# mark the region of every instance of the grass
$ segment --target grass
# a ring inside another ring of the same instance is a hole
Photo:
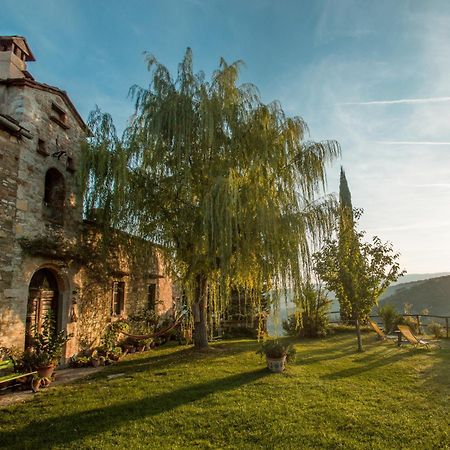
[[[373,334],[365,335],[366,352],[355,354],[355,337],[348,334],[338,334],[322,340],[304,340],[296,342],[297,358],[283,374],[271,374],[265,369],[263,360],[255,354],[258,344],[252,341],[231,341],[216,343],[207,352],[197,352],[185,347],[164,347],[152,352],[132,356],[89,379],[73,385],[57,387],[36,395],[32,401],[0,410],[0,448],[22,449],[59,448],[119,448],[136,449],[145,448],[172,449],[205,448],[362,449],[437,449],[448,448],[450,345],[446,341],[440,350],[400,349],[391,343],[377,343]],[[123,372],[125,376],[107,380],[106,375]]]

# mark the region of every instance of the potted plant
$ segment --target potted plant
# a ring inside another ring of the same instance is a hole
[[[122,348],[118,346],[117,346],[108,352],[108,359],[112,360],[113,361],[118,361],[121,357],[123,354]]]
[[[265,355],[267,364],[267,366],[271,372],[275,372],[278,373],[282,372],[285,368],[286,361],[294,360],[295,355],[295,348],[291,345],[284,344],[276,340],[266,340],[261,346],[257,353],[261,355],[261,356]]]
[[[42,329],[40,332],[36,331],[33,337],[33,341],[32,346],[27,353],[29,362],[33,369],[37,371],[39,377],[49,379],[51,376],[62,355],[62,352],[65,344],[71,337],[71,335],[66,336],[63,330],[57,334],[54,320],[52,314],[48,313],[45,317],[42,325]]]

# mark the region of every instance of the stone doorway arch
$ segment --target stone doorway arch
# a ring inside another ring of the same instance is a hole
[[[59,331],[60,315],[61,306],[60,303],[60,296],[61,292],[57,275],[51,268],[41,268],[34,273],[30,281],[28,293],[28,298],[26,322],[25,344],[25,348],[31,347],[32,337],[35,331],[40,331],[45,317],[50,312],[52,313],[57,326],[56,331]]]

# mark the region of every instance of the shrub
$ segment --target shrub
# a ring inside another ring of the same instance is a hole
[[[329,312],[331,303],[323,292],[308,282],[304,284],[301,298],[295,301],[297,307],[299,311],[289,316],[287,320],[283,322],[282,326],[288,335],[294,335],[304,337],[323,337],[329,333]]]
[[[91,365],[91,358],[87,356],[83,356],[73,355],[69,360],[69,367],[73,368],[77,368],[88,367]]]
[[[388,334],[393,332],[396,328],[402,318],[401,314],[398,314],[395,308],[392,304],[388,303],[379,308],[378,313],[383,323],[384,327],[384,331]]]
[[[436,322],[431,322],[427,327],[428,331],[433,335],[435,339],[439,339],[443,337],[444,335],[444,329],[442,325],[440,323]]]
[[[101,347],[107,352],[113,350],[117,345],[119,337],[121,331],[127,331],[129,328],[129,324],[124,320],[119,320],[110,324],[105,331],[101,339]]]
[[[64,345],[73,336],[71,335],[66,336],[64,331],[57,333],[56,330],[55,319],[50,311],[45,317],[42,326],[42,330],[39,332],[36,331],[33,336],[32,348],[24,352],[23,359],[25,367],[30,367],[34,369],[52,364],[56,365],[61,357]]]
[[[127,321],[129,325],[130,334],[139,335],[145,335],[153,333],[159,320],[159,318],[154,310],[149,309],[145,309],[140,312],[133,315],[129,316]]]

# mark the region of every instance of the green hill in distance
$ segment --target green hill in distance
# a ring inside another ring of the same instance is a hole
[[[379,301],[380,306],[387,303],[393,304],[399,313],[403,313],[405,303],[412,304],[411,312],[418,314],[426,308],[429,310],[429,314],[436,315],[450,316],[450,272],[443,272],[441,273],[419,274],[409,274],[404,276],[390,286],[381,297]],[[289,302],[281,301],[279,314],[275,315],[272,311],[269,317],[268,326],[269,334],[273,336],[278,336],[283,335],[281,323],[286,319],[288,315],[294,313],[295,307],[288,294]],[[339,312],[340,306],[333,292],[327,292],[328,299],[331,301],[330,312],[336,312],[330,315],[330,320],[339,320]],[[378,307],[376,305],[373,310],[373,315],[377,314]]]
[[[393,287],[395,285],[408,283],[416,281],[426,280],[434,278],[443,277],[449,275],[450,275],[450,272],[437,272],[439,273],[435,273],[415,274],[414,273],[410,274],[408,273],[399,278],[396,282],[392,283]]]
[[[411,313],[419,313],[425,309],[428,309],[429,314],[450,316],[450,275],[427,279],[420,279],[416,281],[391,285],[381,298],[379,304],[382,305],[387,303],[391,304],[401,313],[404,309],[404,304],[412,304]]]

